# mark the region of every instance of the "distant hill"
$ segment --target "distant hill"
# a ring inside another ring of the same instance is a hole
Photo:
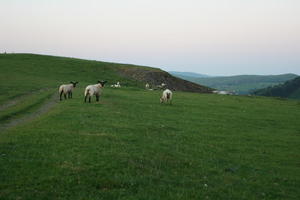
[[[184,79],[190,81],[203,85],[220,90],[223,90],[235,92],[237,94],[249,94],[254,90],[260,89],[279,84],[297,77],[297,75],[295,74],[284,74],[280,75],[247,75],[231,76],[209,77],[202,78],[200,77],[196,78],[196,77],[185,76],[185,77],[181,76],[177,76]]]
[[[182,78],[188,77],[201,78],[211,77],[211,76],[203,74],[196,73],[192,72],[183,72],[173,71],[169,71],[169,73],[175,76]]]
[[[285,82],[285,83],[269,87],[257,90],[253,92],[253,94],[263,96],[271,96],[278,97],[289,98],[300,99],[300,77],[298,77],[296,78]]]

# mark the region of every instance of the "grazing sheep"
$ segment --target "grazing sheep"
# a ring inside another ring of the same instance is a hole
[[[212,92],[215,94],[227,95],[231,95],[234,93],[227,91],[218,91],[216,90]]]
[[[161,83],[161,85],[157,85],[157,88],[159,89],[163,89],[167,86],[166,85],[165,83]]]
[[[62,85],[59,87],[60,101],[62,100],[62,94],[64,94],[64,98],[66,99],[67,97],[66,95],[68,94],[68,98],[72,98],[72,94],[73,90],[76,86],[77,83],[78,85],[78,82],[74,82],[73,81],[69,82],[72,84],[66,84]]]
[[[110,86],[113,88],[121,88],[121,86],[119,82],[116,82],[118,83]]]
[[[172,91],[168,89],[167,89],[163,91],[162,96],[160,99],[160,103],[164,103],[165,101],[165,103],[170,102],[168,103],[172,104]]]
[[[91,98],[94,94],[96,97],[96,101],[99,101],[99,98],[101,94],[102,88],[103,88],[105,83],[107,83],[107,81],[98,81],[98,83],[94,85],[88,85],[85,90],[84,97],[85,95],[85,101],[84,99],[85,103],[88,96],[89,98],[89,103],[91,103]]]
[[[149,90],[150,88],[150,86],[147,82],[145,85],[145,89]]]

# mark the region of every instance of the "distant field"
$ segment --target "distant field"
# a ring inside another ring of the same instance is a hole
[[[145,91],[139,87],[140,83],[124,79],[128,86],[118,89],[105,87],[99,103],[83,103],[83,91],[86,84],[99,77],[113,82],[122,78],[113,70],[113,65],[91,61],[41,56],[31,57],[32,67],[29,61],[24,63],[24,69],[20,67],[22,63],[18,58],[4,58],[0,54],[0,71],[1,77],[0,98],[0,127],[22,118],[27,118],[38,112],[41,114],[31,120],[0,130],[0,199],[154,199],[237,199],[299,199],[300,177],[300,142],[299,138],[300,128],[300,101],[260,97],[225,96],[182,92],[174,92],[173,105],[159,105],[160,91]],[[74,98],[66,101],[58,102],[57,85],[66,80],[80,80],[79,87],[74,90]],[[38,111],[50,102],[54,103],[45,112]],[[55,66],[60,66],[60,73],[56,71]]]
[[[297,78],[284,82],[283,84],[279,84],[271,87],[269,87],[254,91],[253,93],[254,95],[267,96],[280,97],[285,98],[300,99],[300,77],[295,77]]]
[[[197,77],[187,76],[184,74],[176,73],[172,73],[173,75],[189,81],[190,81],[203,85],[220,90],[231,91],[241,95],[248,94],[257,89],[265,88],[267,87],[276,85],[292,79],[297,77],[297,75],[295,74],[270,75],[266,76],[258,75],[245,75],[233,76],[205,77]]]

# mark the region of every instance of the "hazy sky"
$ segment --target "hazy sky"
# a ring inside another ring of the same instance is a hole
[[[35,53],[74,57],[105,61],[136,64],[157,67],[169,71],[190,71],[213,75],[260,74],[300,73],[300,0],[0,0],[0,52]]]

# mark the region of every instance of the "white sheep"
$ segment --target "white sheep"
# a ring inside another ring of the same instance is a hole
[[[66,99],[68,94],[68,98],[72,98],[72,94],[73,90],[76,86],[76,84],[79,82],[75,82],[71,81],[70,84],[64,84],[59,87],[60,101],[62,100],[62,94],[64,94],[64,98]]]
[[[110,86],[113,88],[121,88],[121,86],[119,82],[116,82],[118,83]]]
[[[165,101],[165,103],[170,102],[168,103],[172,104],[172,91],[168,89],[164,90],[160,99],[160,103],[164,103]]]
[[[161,85],[157,85],[157,88],[160,89],[164,89],[167,85],[165,83],[161,83]]]
[[[227,91],[218,91],[217,90],[213,91],[214,94],[227,95],[231,95],[234,93]]]
[[[149,90],[150,88],[150,86],[147,82],[145,85],[145,89]]]
[[[94,94],[96,97],[96,101],[99,101],[99,98],[101,94],[102,90],[102,89],[104,86],[104,84],[108,81],[98,81],[98,83],[94,85],[88,85],[85,90],[84,97],[85,95],[85,101],[84,99],[85,103],[88,96],[89,98],[89,103],[91,103],[91,98]]]

